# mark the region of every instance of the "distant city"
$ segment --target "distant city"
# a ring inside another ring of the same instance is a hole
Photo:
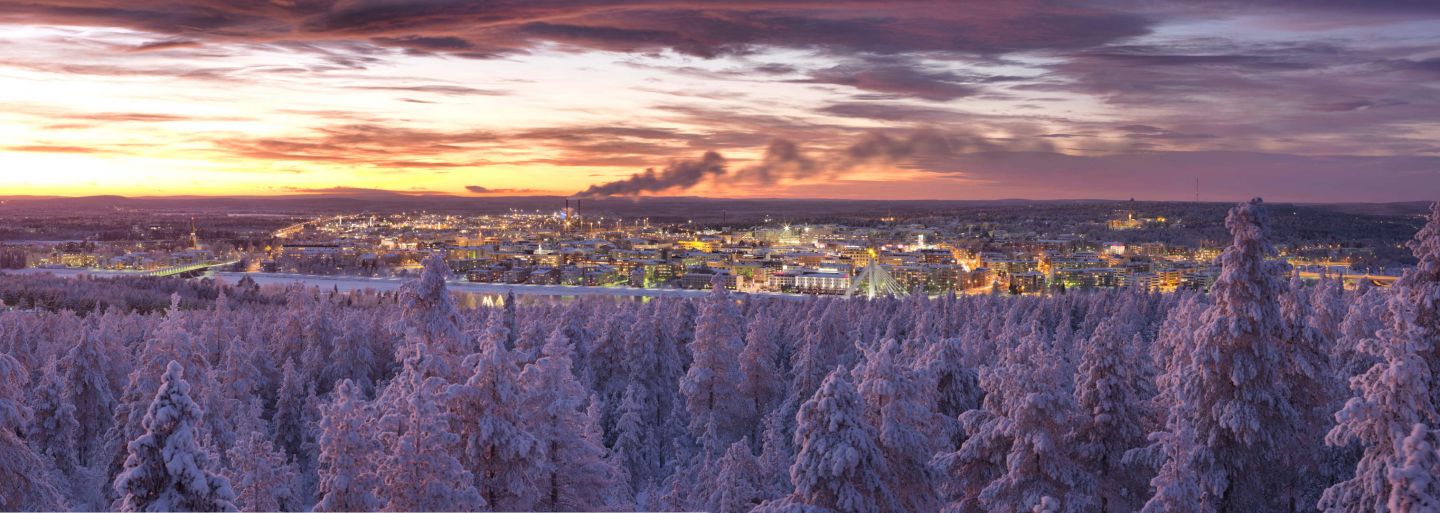
[[[512,209],[490,213],[433,212],[422,210],[306,215],[263,213],[181,213],[56,220],[48,215],[24,219],[0,245],[0,268],[63,273],[87,272],[103,275],[193,276],[239,273],[326,277],[402,278],[416,273],[427,255],[440,252],[458,280],[488,284],[609,288],[619,295],[630,289],[708,289],[715,283],[739,292],[825,295],[1063,294],[1071,291],[1126,288],[1148,291],[1207,290],[1217,277],[1216,258],[1229,240],[1212,234],[1223,206],[1128,201],[967,205],[953,215],[891,212],[813,215],[799,210],[794,221],[780,218],[785,209],[747,216],[679,220],[675,214],[698,209],[669,206],[661,220],[609,210],[587,211],[582,200],[553,200],[555,208]],[[1419,214],[1361,214],[1320,205],[1285,210],[1293,221],[1278,228],[1276,256],[1292,265],[1294,278],[1311,281],[1327,276],[1343,279],[1346,286],[1390,284],[1407,266],[1400,243],[1419,226]],[[56,234],[54,223],[67,224],[68,240],[19,240],[26,234]]]

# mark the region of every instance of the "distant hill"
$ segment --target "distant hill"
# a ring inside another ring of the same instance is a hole
[[[464,214],[504,213],[512,210],[553,211],[563,208],[567,198],[560,196],[460,196],[436,193],[347,188],[335,188],[306,193],[271,196],[174,196],[128,197],[110,195],[75,197],[37,196],[0,196],[0,215],[80,215],[112,211],[168,213],[254,213],[302,215],[367,212],[386,213],[423,210],[433,212]],[[754,221],[769,217],[779,220],[821,219],[835,217],[866,217],[932,215],[963,215],[979,209],[1012,208],[1052,209],[1085,206],[1109,209],[1133,204],[1125,200],[1080,199],[1058,200],[1001,199],[997,200],[876,200],[752,198],[712,198],[688,196],[644,196],[569,200],[585,215],[636,218],[647,217],[657,221],[735,222]],[[1425,214],[1429,204],[1424,202],[1371,203],[1309,204],[1304,206],[1347,214],[1375,216],[1409,216]],[[1198,204],[1201,208],[1223,213],[1228,203]],[[1183,208],[1190,202],[1139,202],[1143,205],[1168,205]]]

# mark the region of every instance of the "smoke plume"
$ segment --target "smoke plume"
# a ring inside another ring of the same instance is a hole
[[[974,146],[988,145],[981,137],[952,138],[935,131],[920,131],[899,138],[880,133],[871,133],[854,144],[819,159],[806,155],[795,142],[784,139],[773,139],[758,163],[729,174],[725,158],[713,151],[707,151],[701,160],[676,160],[659,173],[651,167],[626,179],[593,186],[577,195],[583,197],[634,195],[676,189],[688,189],[711,177],[722,183],[750,185],[770,185],[786,180],[833,176],[867,166],[887,165],[909,160],[949,156]]]
[[[644,172],[633,175],[626,179],[592,186],[588,189],[577,194],[578,197],[591,197],[633,195],[649,192],[659,192],[672,189],[687,189],[696,185],[707,177],[724,175],[727,171],[725,158],[713,151],[707,151],[700,160],[676,160],[659,173],[653,168],[647,168]]]

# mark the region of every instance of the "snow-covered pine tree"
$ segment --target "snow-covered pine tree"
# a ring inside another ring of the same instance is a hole
[[[230,482],[235,495],[235,506],[242,512],[306,511],[308,505],[301,498],[299,472],[293,463],[288,461],[285,453],[273,444],[263,432],[253,431],[241,436],[237,442],[228,452],[229,465],[223,474]]]
[[[512,289],[507,291],[502,301],[501,312],[501,322],[505,330],[505,337],[504,344],[506,349],[513,351],[516,347],[518,336],[520,332],[517,317],[517,311],[518,303]]]
[[[117,505],[121,511],[131,512],[150,511],[235,511],[234,494],[228,480],[211,469],[208,455],[195,438],[203,413],[199,407],[190,397],[190,385],[184,378],[184,366],[172,360],[166,366],[159,388],[142,421],[143,434],[128,444],[128,452],[123,471],[115,478],[114,489],[120,497]]]
[[[731,445],[717,463],[713,488],[709,491],[706,503],[708,511],[715,513],[747,513],[766,499],[765,489],[758,461],[751,451],[748,439],[743,439]]]
[[[45,459],[17,435],[29,421],[30,412],[23,402],[24,393],[22,389],[28,382],[27,372],[20,362],[7,354],[0,353],[0,511],[57,511],[66,509],[65,501],[56,487],[51,470]]]
[[[310,443],[312,439],[305,410],[309,389],[296,367],[295,362],[287,360],[282,368],[281,386],[278,391],[273,419],[275,443],[305,472],[313,468],[313,451]]]
[[[465,366],[473,370],[467,383],[449,386],[447,394],[456,434],[460,437],[461,462],[473,476],[476,489],[491,508],[501,511],[524,511],[533,509],[539,494],[537,482],[544,461],[542,449],[537,440],[526,431],[527,421],[521,408],[521,391],[518,384],[519,372],[508,346],[507,330],[498,315],[492,315],[481,346],[482,352],[470,355],[465,360]]]
[[[1097,511],[1104,513],[1126,513],[1135,511],[1142,505],[1148,493],[1148,475],[1137,465],[1126,465],[1124,455],[1127,451],[1145,446],[1147,432],[1153,419],[1147,398],[1143,397],[1144,377],[1139,374],[1141,368],[1139,334],[1127,329],[1128,319],[1117,318],[1127,313],[1123,312],[1102,321],[1090,338],[1082,343],[1076,382],[1076,400],[1085,417],[1075,429],[1075,442],[1079,443],[1096,481]]]
[[[79,464],[88,467],[109,459],[100,457],[103,447],[104,436],[113,421],[112,413],[116,407],[115,384],[110,382],[107,371],[111,364],[98,333],[89,333],[79,339],[59,362],[64,388],[63,396],[67,402],[73,405],[77,423],[75,453]]]
[[[752,426],[745,426],[740,423],[754,418],[754,404],[740,391],[744,381],[739,358],[745,347],[743,333],[744,319],[727,293],[719,287],[705,300],[696,323],[695,340],[691,345],[692,362],[687,372],[680,382],[680,391],[686,401],[691,420],[690,431],[700,440],[708,458],[716,459],[734,442],[754,430]]]
[[[936,411],[940,416],[927,431],[930,436],[948,439],[949,449],[957,448],[961,440],[957,417],[966,411],[980,407],[985,392],[979,387],[977,371],[965,365],[964,338],[943,338],[924,348],[914,365],[922,371],[927,385],[934,391]]]
[[[335,340],[322,376],[324,380],[338,383],[339,380],[350,379],[366,393],[374,389],[373,377],[377,368],[384,364],[378,360],[373,343],[363,336],[363,329],[356,324],[348,323],[341,326],[342,335]]]
[[[1331,486],[1320,499],[1320,507],[1328,513],[1355,513],[1384,510],[1390,495],[1389,472],[1400,463],[1396,450],[1415,424],[1435,425],[1440,422],[1435,396],[1437,376],[1427,358],[1433,358],[1436,332],[1426,327],[1423,317],[1427,308],[1417,301],[1427,292],[1440,292],[1440,287],[1423,278],[1424,273],[1440,270],[1440,253],[1422,252],[1440,247],[1440,208],[1435,208],[1430,222],[1412,244],[1422,264],[1407,274],[1388,301],[1388,325],[1371,338],[1362,339],[1355,349],[1378,360],[1369,370],[1350,379],[1351,389],[1356,393],[1335,416],[1337,423],[1326,438],[1327,442],[1336,446],[1360,445],[1361,454],[1352,478]],[[1419,241],[1420,237],[1436,239],[1432,241]]]
[[[79,424],[76,418],[75,406],[66,400],[56,361],[52,358],[42,367],[39,381],[32,387],[30,404],[33,415],[27,433],[27,440],[43,454],[49,457],[55,466],[67,476],[73,476],[80,468],[79,455],[76,451],[78,444]]]
[[[360,387],[350,380],[342,380],[334,391],[332,402],[323,406],[319,427],[317,469],[319,477],[319,501],[313,510],[319,512],[378,511],[384,503],[373,494],[379,484],[374,465],[383,456],[381,444],[375,439],[373,418],[362,398]]]
[[[419,369],[431,356],[427,344],[419,343],[413,347],[404,369],[396,379],[410,381],[402,388],[407,394],[388,406],[394,407],[383,423],[386,430],[378,435],[389,452],[376,462],[376,473],[380,481],[375,493],[385,501],[384,511],[479,511],[487,505],[475,489],[472,476],[463,466],[455,455],[460,452],[460,439],[449,429],[450,416],[439,404],[446,383],[442,377],[425,377]]]
[[[158,327],[146,339],[114,409],[112,423],[106,437],[106,451],[111,463],[102,463],[107,470],[107,481],[114,482],[114,473],[120,471],[128,454],[128,445],[145,433],[143,419],[162,382],[162,375],[168,368],[168,362],[175,361],[181,364],[186,374],[195,377],[204,377],[207,365],[202,349],[195,341],[186,327],[188,314],[180,309],[180,296],[172,293],[171,303]]]
[[[754,440],[758,440],[764,428],[762,419],[777,407],[784,396],[785,390],[784,372],[780,366],[781,350],[774,325],[775,317],[761,314],[750,322],[746,332],[745,345],[739,356],[739,364],[741,376],[740,392],[753,403],[749,409],[752,417],[743,422],[753,427],[748,434]]]
[[[605,449],[600,441],[587,436],[589,416],[581,409],[589,395],[572,372],[572,347],[562,328],[557,328],[548,339],[540,359],[523,369],[520,380],[525,395],[522,405],[524,416],[532,422],[528,430],[541,445],[545,458],[538,481],[540,494],[534,509],[548,511],[598,510],[614,507],[610,500],[613,495],[615,469],[605,457]]]
[[[796,419],[797,427],[794,437],[798,453],[790,472],[795,488],[790,496],[766,502],[752,511],[756,513],[896,513],[904,511],[899,499],[889,487],[888,480],[890,469],[872,426],[865,422],[861,398],[847,378],[848,373],[842,366],[830,373],[819,386],[814,396],[802,404]]]
[[[1208,490],[1218,487],[1220,483],[1204,482],[1196,469],[1209,468],[1213,463],[1207,459],[1211,453],[1196,441],[1194,429],[1186,422],[1170,432],[1158,432],[1154,434],[1158,446],[1164,452],[1162,464],[1157,474],[1149,483],[1155,492],[1141,509],[1141,513],[1216,513],[1216,509],[1207,498]]]
[[[1393,295],[1414,305],[1417,311],[1413,321],[1420,331],[1417,335],[1422,337],[1415,347],[1429,367],[1431,376],[1440,376],[1440,202],[1431,205],[1428,222],[1407,245],[1419,262],[1405,273],[1392,287]],[[1440,378],[1430,383],[1430,395],[1433,406],[1440,410]]]
[[[1086,420],[1075,399],[1071,379],[1074,373],[1039,322],[1032,322],[1030,332],[1015,346],[1004,349],[1000,363],[981,372],[981,386],[993,392],[987,396],[985,409],[992,417],[970,435],[981,441],[999,438],[1009,442],[1004,454],[1004,468],[979,493],[979,502],[988,513],[1018,513],[1035,509],[1071,513],[1093,512],[1096,506],[1094,477],[1090,473],[1081,447],[1069,439],[1072,429]]]
[[[1396,449],[1397,455],[1396,464],[1387,471],[1389,493],[1387,505],[1389,513],[1432,513],[1440,510],[1440,436],[1423,424],[1415,424],[1410,432]]]
[[[663,472],[689,457],[688,451],[669,451],[664,449],[673,444],[688,446],[691,434],[685,406],[677,384],[687,371],[681,344],[669,336],[661,326],[664,310],[650,305],[643,311],[634,327],[625,337],[625,372],[629,381],[616,406],[616,420],[608,432],[612,436],[611,446],[618,442],[620,409],[626,405],[624,396],[632,384],[639,388],[635,397],[644,404],[633,405],[638,421],[645,426],[646,450],[653,455],[657,466],[654,472],[646,472],[649,478],[658,482]]]
[[[1219,258],[1222,272],[1211,289],[1211,303],[1202,311],[1186,357],[1168,361],[1185,367],[1166,371],[1178,382],[1166,386],[1175,396],[1164,395],[1169,418],[1165,426],[1173,433],[1180,424],[1190,424],[1210,455],[1190,459],[1211,464],[1206,468],[1189,470],[1206,482],[1220,487],[1205,490],[1204,500],[1220,511],[1275,511],[1296,509],[1301,498],[1299,476],[1318,449],[1301,436],[1306,432],[1301,413],[1295,407],[1287,378],[1293,373],[1286,353],[1290,334],[1280,312],[1279,299],[1284,286],[1280,279],[1286,264],[1265,260],[1272,250],[1268,240],[1268,218],[1259,198],[1234,207],[1225,220],[1234,240]]]
[[[661,479],[660,449],[654,425],[646,421],[645,414],[650,407],[646,404],[645,391],[634,383],[627,387],[621,403],[615,429],[616,439],[611,451],[618,459],[618,466],[625,476],[633,494],[643,494]]]
[[[896,363],[902,349],[896,341],[887,338],[874,349],[862,348],[864,358],[851,373],[863,402],[865,421],[876,428],[878,441],[892,473],[886,477],[889,487],[896,495],[905,511],[920,513],[937,511],[941,504],[935,490],[935,476],[928,464],[932,456],[944,446],[943,441],[931,438],[925,431],[942,423],[934,405],[934,397],[925,390],[925,381],[915,372]]]
[[[406,336],[399,359],[403,360],[416,343],[425,343],[437,361],[436,370],[450,383],[463,382],[466,377],[459,364],[462,357],[474,352],[474,346],[461,330],[461,318],[446,285],[451,273],[442,253],[433,253],[423,260],[424,270],[417,279],[407,282],[399,291],[400,315],[393,328]]]
[[[1362,341],[1375,338],[1376,334],[1388,324],[1389,296],[1385,290],[1362,285],[1357,290],[1348,293],[1348,308],[1339,326],[1331,356],[1337,368],[1340,378],[1345,379],[1360,375],[1379,362],[1377,358],[1361,349]]]
[[[825,299],[817,301],[804,325],[804,335],[792,357],[791,368],[793,373],[791,393],[797,405],[813,395],[827,375],[836,364],[844,365],[855,350],[853,342],[843,328],[846,318],[841,301]]]
[[[793,441],[784,430],[786,423],[780,416],[781,412],[777,410],[765,417],[761,445],[761,452],[757,463],[760,467],[763,495],[767,500],[779,498],[790,493],[793,487],[789,474],[789,470],[794,461],[793,448]]]

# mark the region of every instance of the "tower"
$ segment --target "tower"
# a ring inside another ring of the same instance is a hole
[[[200,245],[198,240],[198,236],[196,226],[195,219],[192,215],[191,220],[191,228],[189,236],[189,245],[190,249],[200,249]]]
[[[579,208],[580,200],[577,198],[567,198],[565,201],[565,206],[563,214],[565,221],[572,222],[578,219],[579,215]]]

